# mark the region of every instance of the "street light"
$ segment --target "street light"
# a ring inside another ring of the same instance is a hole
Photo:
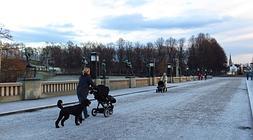
[[[91,52],[90,56],[91,64],[91,77],[94,79],[98,78],[97,77],[97,62],[99,62],[99,57],[96,52]]]
[[[189,69],[190,68],[186,67],[186,76],[189,76]]]
[[[154,77],[155,74],[154,73],[155,62],[153,61],[152,60],[149,64],[149,67],[150,71],[149,69],[150,74],[148,74],[152,77]]]
[[[103,59],[102,64],[101,63],[102,67],[103,77],[104,81],[104,85],[106,85],[106,66],[105,59]]]
[[[179,59],[177,58],[175,58],[176,66],[176,77],[180,76],[179,75]]]
[[[172,64],[170,63],[168,63],[167,68],[167,73],[170,77],[170,81],[172,84],[172,78],[173,80],[172,75]]]
[[[91,52],[91,62],[98,62],[99,61],[99,57],[96,52]]]

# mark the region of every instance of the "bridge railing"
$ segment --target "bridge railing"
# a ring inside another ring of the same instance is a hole
[[[42,94],[48,94],[68,92],[75,91],[78,83],[78,80],[70,80],[66,81],[44,81],[41,83],[42,89]]]
[[[0,103],[1,101],[5,101],[20,100],[22,98],[23,86],[21,85],[24,85],[20,82],[15,82],[17,83],[0,83]]]
[[[76,90],[78,82],[78,80],[55,81],[44,81],[34,80],[32,81],[27,81],[12,83],[0,83],[0,102],[12,101],[19,100],[34,99],[45,98],[54,96],[71,95],[76,94]],[[157,83],[160,79],[160,77],[139,78],[131,77],[130,78],[122,79],[98,79],[93,81],[98,85],[99,84],[104,84],[110,88],[111,90],[127,88],[141,87],[146,86],[157,85]],[[173,77],[173,82],[181,82],[197,80],[198,78],[195,76],[183,76],[181,77]]]

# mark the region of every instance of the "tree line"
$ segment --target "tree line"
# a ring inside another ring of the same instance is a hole
[[[7,48],[1,52],[8,59],[8,51],[13,51],[13,46],[18,54],[17,59],[24,58],[24,52],[29,51],[33,59],[32,63],[35,65],[41,65],[49,67],[58,67],[62,69],[64,73],[71,74],[79,74],[82,68],[84,58],[90,65],[90,56],[91,52],[96,52],[99,56],[99,65],[101,74],[102,74],[101,67],[102,62],[106,64],[106,75],[127,75],[129,70],[128,64],[131,63],[133,74],[136,76],[149,76],[149,63],[151,62],[155,64],[155,75],[159,76],[168,71],[168,64],[170,64],[174,70],[172,74],[175,75],[175,69],[177,64],[178,66],[179,75],[194,75],[200,72],[206,72],[214,74],[219,74],[226,69],[227,58],[223,49],[215,39],[206,34],[201,33],[196,36],[192,36],[187,42],[185,38],[177,39],[171,37],[166,39],[162,38],[159,38],[153,42],[149,42],[145,44],[138,42],[131,42],[120,38],[114,43],[103,44],[96,42],[88,42],[79,44],[75,44],[70,41],[65,44],[48,43],[46,47],[36,48],[27,47],[22,44],[16,45],[14,44],[2,43],[3,48]],[[24,65],[27,62],[23,61]],[[2,69],[8,69],[7,67]],[[6,61],[5,59],[1,61]]]

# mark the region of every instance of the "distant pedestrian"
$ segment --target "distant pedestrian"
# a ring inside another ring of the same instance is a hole
[[[197,74],[198,76],[198,80],[202,80],[202,75],[199,71]]]
[[[80,103],[86,99],[87,99],[88,94],[89,92],[89,88],[90,86],[94,87],[95,86],[90,76],[90,68],[84,68],[80,77],[79,78],[79,82],[77,88],[77,96]],[[84,118],[88,118],[89,116],[88,111],[87,113],[87,108],[85,107],[83,111],[84,117]]]
[[[251,80],[253,80],[253,69],[250,73]]]
[[[248,81],[249,78],[249,72],[247,70],[246,75]]]
[[[166,73],[163,73],[162,77],[159,79],[164,82],[165,88],[167,84],[167,77]]]

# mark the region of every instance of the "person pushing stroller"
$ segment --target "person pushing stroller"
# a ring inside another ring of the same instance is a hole
[[[166,73],[163,73],[162,78],[161,76],[159,83],[158,81],[158,86],[156,92],[163,92],[167,91],[167,77]]]

